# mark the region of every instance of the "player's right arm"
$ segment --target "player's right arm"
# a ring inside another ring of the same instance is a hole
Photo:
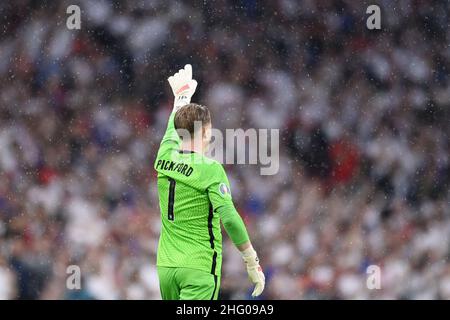
[[[259,262],[258,256],[251,243],[244,222],[234,206],[231,195],[229,182],[223,167],[217,163],[215,171],[214,180],[208,189],[209,198],[213,206],[214,211],[218,213],[220,217],[225,230],[234,244],[238,249],[240,251],[247,268],[250,279],[255,285],[255,286],[252,296],[259,296],[264,289],[265,283],[265,277]]]

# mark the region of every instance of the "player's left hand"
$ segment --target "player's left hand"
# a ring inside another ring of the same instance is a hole
[[[256,297],[260,295],[263,291],[265,286],[265,276],[260,265],[259,266],[259,262],[256,266],[250,267],[247,264],[247,271],[250,279],[255,285],[255,287],[252,293],[252,297]]]
[[[259,259],[255,250],[251,246],[243,251],[241,253],[247,268],[247,272],[251,281],[256,285],[252,293],[252,297],[256,297],[260,295],[263,291],[265,286],[265,276],[259,263]]]

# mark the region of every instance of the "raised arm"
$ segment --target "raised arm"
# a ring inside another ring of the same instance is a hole
[[[165,150],[167,148],[179,148],[181,142],[174,126],[174,118],[176,111],[180,109],[183,106],[190,103],[191,98],[195,92],[197,85],[197,81],[192,78],[192,67],[189,63],[182,69],[167,79],[174,95],[174,106],[169,118],[167,128],[160,145],[160,152]]]

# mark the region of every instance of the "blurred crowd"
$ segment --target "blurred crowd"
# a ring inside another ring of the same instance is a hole
[[[251,128],[280,129],[280,171],[274,176],[261,176],[259,165],[226,165],[235,204],[246,223],[268,279],[263,299],[450,299],[450,28],[450,2],[412,0],[380,1],[382,30],[367,30],[367,4],[363,1],[262,0],[173,1],[151,0],[101,0],[57,1],[18,0],[1,2],[0,65],[0,299],[161,299],[155,264],[160,221],[153,161],[173,103],[166,78],[185,64],[192,63],[199,85],[193,101],[207,105],[212,110],[213,126],[220,129]],[[225,235],[221,299],[247,299],[252,289],[239,253]],[[68,30],[66,9],[71,3],[81,6],[81,30]],[[67,266],[81,267],[81,290],[67,290]],[[380,290],[367,288],[369,265],[377,265],[381,273]]]

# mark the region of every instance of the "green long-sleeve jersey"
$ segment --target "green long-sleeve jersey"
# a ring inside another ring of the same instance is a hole
[[[248,235],[241,218],[235,209],[233,203],[228,179],[222,165],[218,162],[193,151],[180,150],[181,141],[174,127],[174,118],[175,112],[171,112],[166,132],[161,142],[154,167],[158,174],[158,192],[162,224],[157,257],[157,266],[170,267],[183,267],[203,270],[220,276],[222,261],[222,237],[220,225],[221,220],[232,241],[237,245],[248,242]]]

